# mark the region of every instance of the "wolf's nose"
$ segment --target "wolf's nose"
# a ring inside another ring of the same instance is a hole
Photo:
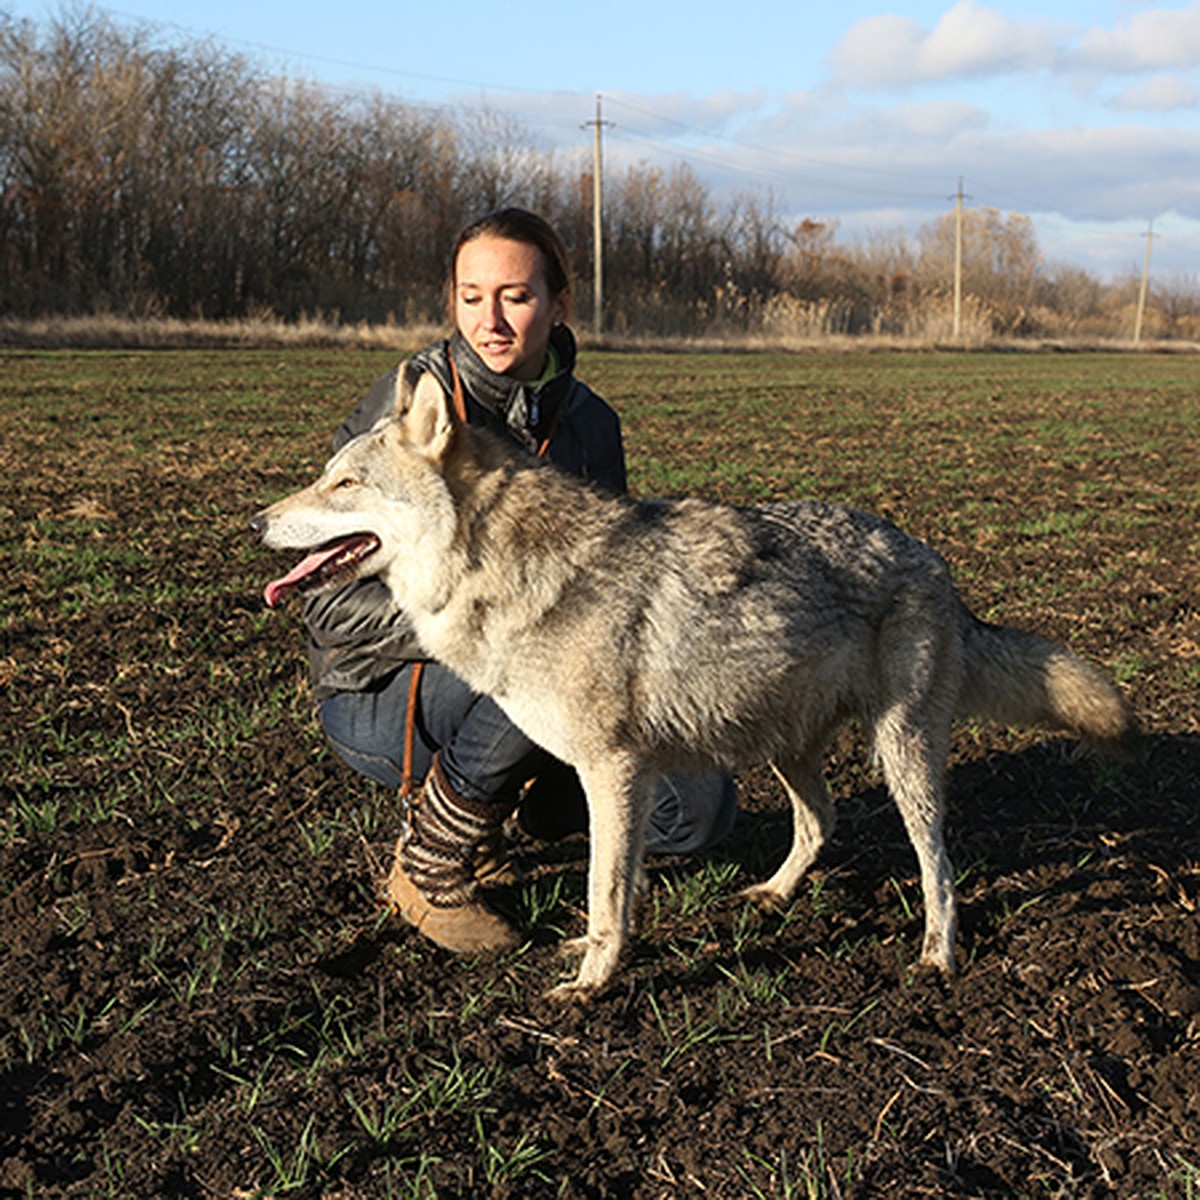
[[[249,527],[252,532],[260,537],[265,533],[267,522],[264,514],[260,512],[253,515],[249,521]]]

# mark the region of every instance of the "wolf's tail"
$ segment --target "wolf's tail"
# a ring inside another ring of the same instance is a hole
[[[1138,724],[1127,702],[1102,673],[1061,645],[1035,635],[984,622],[964,609],[962,622],[964,643],[964,678],[958,706],[960,715],[984,718],[1011,725],[1040,726],[1070,732],[1103,753],[1127,757],[1135,751],[1139,738]]]

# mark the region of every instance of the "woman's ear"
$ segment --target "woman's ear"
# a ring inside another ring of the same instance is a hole
[[[553,301],[553,324],[559,324],[566,323],[570,319],[572,307],[572,294],[569,288],[560,291]]]

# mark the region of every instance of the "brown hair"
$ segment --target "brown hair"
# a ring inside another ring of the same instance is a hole
[[[506,207],[489,213],[466,226],[459,235],[453,250],[447,286],[448,299],[452,313],[458,254],[464,245],[481,237],[489,236],[533,246],[540,254],[546,283],[554,296],[571,291],[571,278],[567,253],[563,242],[550,224],[537,214],[518,207]]]

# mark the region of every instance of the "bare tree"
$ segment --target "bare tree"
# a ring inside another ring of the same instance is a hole
[[[756,315],[760,312],[762,304],[779,290],[787,243],[787,237],[783,221],[777,211],[775,197],[769,193],[764,196],[743,192],[734,196],[726,227],[726,249],[732,284],[739,295],[745,297],[751,314]]]
[[[71,9],[42,27],[0,12],[0,312],[16,313],[97,309],[227,317],[266,307],[288,316],[316,309],[354,319],[392,314],[422,321],[442,315],[446,262],[459,227],[488,209],[515,203],[542,211],[562,233],[580,280],[592,277],[591,176],[567,174],[515,119],[492,110],[428,111],[380,94],[360,98],[301,80],[273,78],[209,42],[162,46],[144,29],[127,30],[88,9]],[[872,235],[854,245],[839,241],[837,220],[781,218],[773,197],[742,192],[720,205],[686,163],[663,169],[642,163],[606,177],[604,223],[607,322],[612,329],[671,334],[756,326],[779,315],[843,332],[904,330],[924,302],[938,303],[950,286],[955,216],[947,214],[922,229],[914,247],[903,234]],[[1029,218],[984,207],[965,214],[965,286],[1007,330],[1029,328],[1046,313],[1073,313],[1078,321],[1120,320],[1125,302],[1116,288],[1103,289],[1083,271],[1043,267]],[[1165,329],[1195,329],[1194,281],[1156,292],[1156,310]]]
[[[1019,320],[1022,312],[1035,303],[1042,265],[1032,221],[1027,216],[1017,213],[1003,214],[995,208],[982,207],[963,213],[963,290],[994,306],[1010,324]],[[947,213],[920,230],[921,254],[918,269],[920,281],[927,291],[949,288],[953,275],[956,214]]]

